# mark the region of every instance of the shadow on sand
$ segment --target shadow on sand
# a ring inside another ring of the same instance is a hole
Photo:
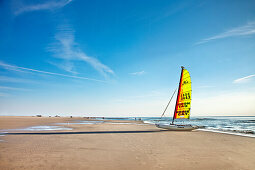
[[[11,133],[6,133],[3,135],[57,135],[74,134],[115,134],[124,133],[129,134],[129,133],[133,134],[138,133],[151,133],[164,132],[168,130],[144,130],[142,131],[91,131],[75,132],[31,132],[33,133],[29,132],[25,132],[15,133],[17,132]]]

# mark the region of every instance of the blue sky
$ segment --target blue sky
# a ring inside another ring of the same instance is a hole
[[[191,116],[236,115],[255,115],[255,11],[255,2],[251,0],[219,0],[159,1],[151,0],[129,1],[97,0],[93,1],[71,0],[34,1],[30,0],[0,1],[0,115],[30,115],[41,114],[45,115],[104,116],[160,116],[173,91],[177,88],[182,64],[191,73],[193,94]],[[172,116],[174,101],[167,113]]]

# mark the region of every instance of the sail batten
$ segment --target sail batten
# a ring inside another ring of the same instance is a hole
[[[191,99],[191,91],[192,93],[191,86],[191,80],[189,72],[183,67],[182,69],[180,81],[179,87],[176,104],[175,108],[174,117],[173,119],[189,119],[190,115]]]

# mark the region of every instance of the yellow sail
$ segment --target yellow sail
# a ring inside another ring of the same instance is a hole
[[[182,66],[182,71],[180,81],[178,93],[175,110],[174,117],[174,119],[189,119],[190,115],[191,99],[191,80],[189,72],[183,67]]]

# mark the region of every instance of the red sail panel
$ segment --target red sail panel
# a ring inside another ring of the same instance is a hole
[[[183,75],[183,68],[182,70],[180,79],[178,92],[177,97],[175,109],[174,115],[174,119],[176,119],[177,114],[176,110],[177,111],[179,101],[180,97],[180,91],[182,83],[181,84]]]

